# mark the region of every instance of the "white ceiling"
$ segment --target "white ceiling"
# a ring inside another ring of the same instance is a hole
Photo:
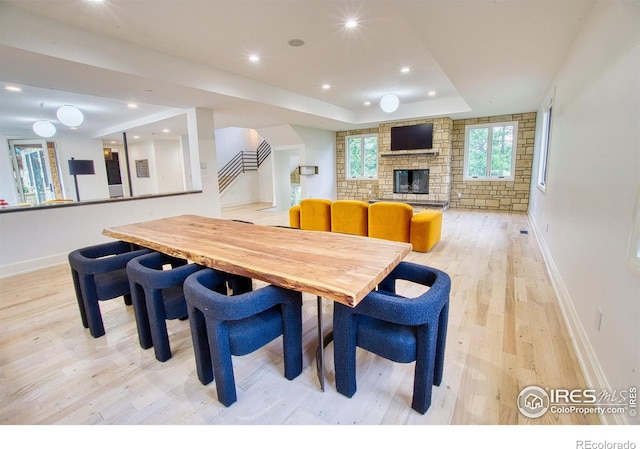
[[[0,0],[0,83],[22,86],[21,94],[0,89],[0,134],[36,137],[30,127],[35,119],[48,118],[56,124],[55,111],[61,104],[73,104],[85,111],[85,121],[75,133],[110,139],[134,134],[163,136],[162,128],[171,129],[170,135],[185,132],[185,108],[202,107],[213,109],[216,128],[232,126],[254,128],[291,124],[334,130],[361,128],[382,122],[419,117],[448,116],[458,118],[536,111],[594,2],[573,0],[367,1],[296,0],[219,1],[105,0],[101,3],[84,0]],[[381,95],[396,92],[402,102],[396,113],[386,114],[377,106]],[[355,17],[360,26],[346,30],[344,22]],[[302,39],[306,45],[294,48],[287,43],[292,39]],[[248,62],[250,52],[261,55],[260,63]],[[138,110],[127,109],[126,102],[138,102]],[[407,75],[399,72],[403,65],[412,69]],[[331,83],[330,90],[322,90],[322,83]]]

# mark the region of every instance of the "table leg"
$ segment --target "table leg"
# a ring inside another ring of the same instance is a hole
[[[323,323],[322,304],[322,300],[321,296],[317,296],[318,337],[318,344],[316,356],[317,375],[320,383],[321,390],[324,391],[325,389],[324,366],[324,338]]]

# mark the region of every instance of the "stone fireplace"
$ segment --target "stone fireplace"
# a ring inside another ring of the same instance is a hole
[[[373,198],[418,203],[430,202],[435,203],[449,202],[451,189],[451,150],[452,120],[448,117],[400,122],[385,123],[376,128],[337,133],[337,171],[338,199],[356,199],[367,201]],[[345,179],[345,137],[348,135],[378,133],[378,139],[379,163],[377,180],[353,180]],[[433,122],[433,142],[432,149],[423,150],[391,151],[391,127],[400,126]],[[394,170],[415,170],[417,169],[429,169],[429,175],[428,194],[404,193],[394,193]]]

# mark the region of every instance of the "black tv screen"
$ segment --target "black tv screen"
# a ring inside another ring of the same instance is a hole
[[[78,175],[95,174],[94,164],[93,160],[80,160],[72,159],[68,161],[70,175]]]
[[[391,128],[391,151],[405,150],[432,149],[433,131],[433,123],[426,123],[424,124],[410,125]]]

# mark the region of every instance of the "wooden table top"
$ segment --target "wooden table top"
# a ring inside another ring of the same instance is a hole
[[[226,272],[245,276],[275,285],[324,297],[353,307],[368,294],[411,250],[411,244],[329,232],[311,231],[259,225],[193,215],[184,215],[103,229],[103,235],[135,244]]]

